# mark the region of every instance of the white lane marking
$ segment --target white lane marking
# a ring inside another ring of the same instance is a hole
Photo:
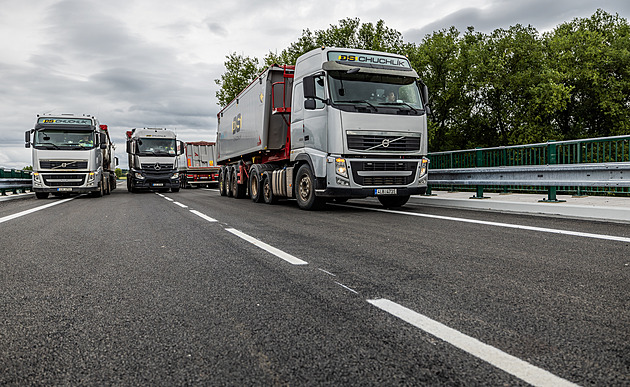
[[[161,197],[165,197],[163,194],[156,192],[157,195]]]
[[[544,370],[462,333],[403,306],[386,299],[375,299],[366,301],[382,310],[389,313],[422,330],[463,350],[522,380],[535,386],[578,386],[573,383]]]
[[[344,288],[356,294],[358,294],[358,292],[351,288],[341,283],[335,281],[335,283]]]
[[[174,202],[174,199],[168,198],[170,197],[162,196],[163,198],[169,201]]]
[[[183,208],[188,208],[188,206],[179,202],[175,201],[173,203]]]
[[[217,222],[217,220],[206,215],[196,210],[190,210],[190,212],[204,219],[209,222]]]
[[[233,228],[226,228],[225,230],[245,240],[266,251],[294,265],[307,265],[308,263],[298,258],[293,256],[265,243],[242,232]]]
[[[541,232],[551,233],[574,236],[615,241],[624,242],[630,242],[630,237],[613,236],[600,234],[596,234],[548,228],[511,224],[487,221],[452,217],[426,214],[422,214],[402,211],[363,207],[343,204],[343,206],[368,210],[397,214],[429,218],[454,221],[492,226],[518,229]]]
[[[317,269],[331,276],[335,276],[336,278],[336,275],[323,269],[319,268]]]
[[[59,200],[60,201],[55,201],[51,203],[37,207],[27,210],[11,215],[5,216],[1,218],[0,219],[0,223],[1,223],[14,219],[18,218],[22,216],[30,214],[62,203],[75,199],[77,197],[71,197],[71,198]]]

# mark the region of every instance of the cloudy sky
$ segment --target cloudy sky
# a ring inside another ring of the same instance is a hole
[[[517,24],[532,25],[541,33],[577,17],[589,17],[599,8],[630,20],[630,1],[626,0],[352,0],[239,0],[221,1],[195,0],[0,0],[0,143],[0,167],[21,168],[31,164],[29,150],[24,148],[24,132],[33,127],[37,113],[84,113],[96,115],[102,123],[108,124],[122,165],[126,167],[124,132],[135,127],[165,127],[176,130],[180,139],[186,141],[214,140],[218,108],[215,94],[217,87],[214,81],[224,72],[224,58],[232,52],[260,58],[270,51],[280,51],[301,36],[302,29],[323,30],[347,17],[359,17],[362,22],[376,22],[382,18],[386,25],[402,33],[405,41],[420,42],[425,35],[454,25],[463,32],[468,25],[483,33]]]

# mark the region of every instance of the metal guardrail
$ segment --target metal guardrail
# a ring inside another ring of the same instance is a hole
[[[28,191],[32,190],[32,186],[31,171],[17,170],[13,169],[7,170],[0,168],[0,195],[6,195],[7,192],[11,192],[15,194],[22,192]]]
[[[483,189],[499,187],[503,192],[548,190],[548,201],[557,202],[556,195],[557,191],[580,195],[587,193],[603,193],[617,195],[630,196],[630,136],[616,136],[612,137],[542,143],[507,147],[485,148],[446,152],[430,153],[429,183],[431,188],[468,189],[472,186],[476,186],[477,198],[483,198]]]

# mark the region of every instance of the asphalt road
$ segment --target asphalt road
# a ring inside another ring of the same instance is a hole
[[[630,227],[624,224],[428,207],[411,202],[400,211],[384,211],[374,199],[359,200],[313,212],[300,211],[294,201],[285,201],[273,206],[219,196],[216,191],[199,189],[160,194],[153,193],[129,194],[122,186],[107,197],[38,200],[32,197],[0,203],[0,385],[491,385],[495,386],[544,385],[629,386],[630,382]]]

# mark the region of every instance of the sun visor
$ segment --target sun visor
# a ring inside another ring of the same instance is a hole
[[[415,70],[410,68],[406,69],[397,67],[377,65],[373,64],[355,63],[349,64],[341,63],[338,61],[325,61],[322,66],[323,70],[328,71],[347,71],[351,69],[358,68],[360,73],[364,73],[407,77],[417,79],[419,77]]]

